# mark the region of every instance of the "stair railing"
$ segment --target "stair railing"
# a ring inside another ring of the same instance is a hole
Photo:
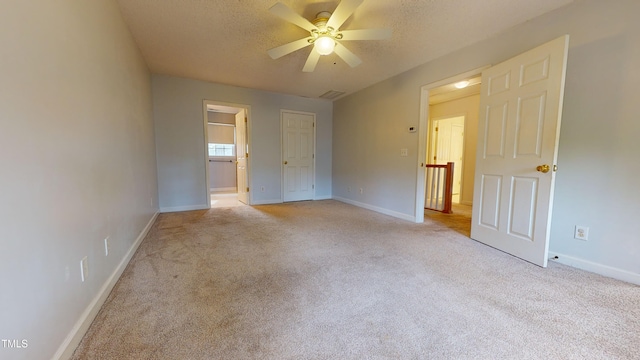
[[[425,200],[425,209],[440,211],[448,214],[452,213],[453,177],[454,163],[449,161],[446,165],[426,164],[426,174],[427,184]]]

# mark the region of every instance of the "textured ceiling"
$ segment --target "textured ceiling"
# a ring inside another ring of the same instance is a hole
[[[152,73],[178,76],[225,84],[316,98],[330,90],[352,93],[402,72],[503,31],[513,26],[570,3],[574,0],[365,0],[340,29],[388,28],[393,30],[392,39],[386,40],[343,42],[349,49],[362,59],[363,63],[352,69],[334,54],[322,57],[313,73],[303,73],[302,69],[312,46],[274,60],[267,55],[267,50],[307,36],[308,32],[272,14],[268,10],[277,0],[118,0],[124,17]],[[305,18],[312,20],[319,11],[333,11],[340,1],[334,0],[280,0]]]

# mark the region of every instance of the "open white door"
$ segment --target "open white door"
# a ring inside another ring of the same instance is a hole
[[[237,182],[238,200],[243,203],[248,204],[248,193],[249,191],[247,177],[247,164],[248,150],[246,132],[247,125],[246,109],[240,109],[242,110],[235,115],[236,129],[236,142],[237,172]]]
[[[569,36],[566,35],[483,71],[474,194],[471,237],[486,244],[543,267],[547,265],[550,224],[563,97]]]
[[[314,131],[315,123],[315,114],[298,112],[282,111],[281,113],[283,170],[282,174],[283,188],[283,202],[293,201],[312,200],[314,197],[314,145],[315,135]]]

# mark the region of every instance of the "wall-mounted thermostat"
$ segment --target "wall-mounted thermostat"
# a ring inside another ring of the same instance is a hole
[[[416,132],[416,128],[413,126],[412,126],[408,128],[408,130],[411,134],[412,133]]]

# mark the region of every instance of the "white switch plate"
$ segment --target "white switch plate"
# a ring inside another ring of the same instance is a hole
[[[408,149],[406,148],[402,148],[400,152],[400,155],[405,157],[408,156]]]

